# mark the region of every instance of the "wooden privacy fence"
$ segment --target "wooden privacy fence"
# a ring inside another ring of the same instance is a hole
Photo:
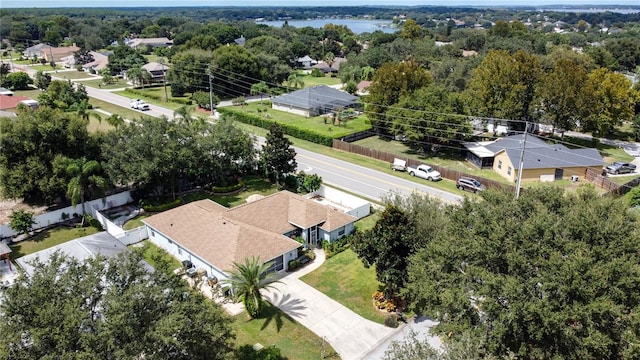
[[[334,139],[332,147],[336,149],[369,157],[386,162],[392,163],[395,158],[401,159],[406,161],[407,166],[415,167],[424,163],[418,160],[397,155],[378,150],[365,147],[336,139]],[[468,174],[462,171],[442,167],[436,165],[426,164],[439,171],[442,177],[448,179],[455,181],[464,176],[474,178],[481,182],[488,188],[496,188],[505,190],[515,192],[515,186],[488,179],[474,175]]]
[[[597,172],[587,169],[585,177],[586,180],[591,181],[595,185],[604,189],[611,195],[623,195],[630,191],[633,188],[640,185],[640,178],[636,178],[624,184],[618,184],[612,181],[608,178]]]

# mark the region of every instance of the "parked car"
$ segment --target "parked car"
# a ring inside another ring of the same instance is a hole
[[[456,185],[458,189],[466,191],[470,191],[475,193],[486,190],[486,186],[480,183],[477,179],[466,177],[460,177],[457,181]]]
[[[429,166],[423,164],[415,168],[411,167],[408,167],[407,170],[411,176],[415,176],[432,181],[436,181],[441,180],[441,174]]]
[[[615,162],[605,168],[605,171],[610,174],[634,173],[636,169],[636,165],[631,163],[623,162]]]
[[[144,101],[140,99],[133,99],[130,104],[131,108],[143,111],[150,110],[150,108],[148,104]]]

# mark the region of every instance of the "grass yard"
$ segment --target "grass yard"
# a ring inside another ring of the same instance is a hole
[[[116,89],[130,87],[126,80],[117,78],[112,79],[115,80],[109,84],[104,84],[103,80],[100,76],[99,78],[95,78],[91,80],[82,81],[81,83],[87,86],[95,88],[108,89]]]
[[[53,75],[57,77],[64,79],[83,79],[96,78],[96,76],[83,71],[71,70],[67,70],[65,71],[60,71],[56,74]]]
[[[632,175],[622,176],[609,176],[608,179],[618,184],[625,184],[639,177],[640,177],[640,175],[636,174]]]
[[[44,65],[41,64],[28,66],[32,69],[36,71],[42,71],[50,73],[53,76],[57,76],[57,71],[55,70],[61,70],[64,68],[61,66],[56,64],[56,68],[52,68],[48,63]]]
[[[159,96],[162,100],[158,100],[148,96],[133,93],[125,91],[119,91],[115,92],[116,94],[127,97],[133,99],[141,99],[152,105],[160,106],[168,109],[175,110],[185,105],[173,102],[164,102],[164,87],[154,87],[152,88],[140,88],[136,89],[144,94],[148,94],[154,97]],[[170,95],[170,88],[167,88],[167,92],[169,96],[169,99],[173,99]],[[180,99],[188,99],[187,97],[183,97]]]
[[[363,218],[356,221],[354,225],[357,231],[364,231],[372,229],[377,221],[379,220],[381,216],[382,210],[374,210],[372,207],[371,212],[371,214]]]
[[[149,116],[134,110],[128,108],[122,107],[91,97],[90,98],[89,103],[96,109],[100,109],[113,114],[117,114],[125,118],[131,120],[137,120],[144,116],[148,117]],[[107,116],[105,114],[101,114],[103,118]]]
[[[314,86],[319,85],[325,85],[329,86],[341,84],[340,78],[336,77],[331,77],[327,75],[323,77],[316,77],[309,75],[305,75],[303,78],[305,88]]]
[[[31,89],[29,90],[15,90],[14,93],[17,96],[24,96],[37,100],[39,95],[44,91],[42,91],[38,89]]]
[[[144,240],[143,242],[129,246],[127,247],[133,251],[141,253],[146,261],[155,268],[157,267],[159,261],[166,263],[171,270],[179,268],[182,264],[180,262],[164,250],[148,240]]]
[[[93,234],[99,232],[95,227],[71,228],[60,226],[54,228],[42,231],[27,240],[22,241],[12,245],[10,247],[12,251],[10,254],[10,259],[14,260],[23,256],[61,244],[71,240]]]
[[[103,132],[107,132],[112,130],[116,128],[106,122],[105,118],[108,117],[104,114],[97,112],[91,112],[93,113],[97,113],[102,119],[102,121],[99,121],[93,116],[90,117],[89,124],[87,127],[89,133]]]
[[[137,216],[132,219],[131,219],[124,223],[123,229],[126,230],[131,230],[144,225],[142,222],[143,219],[151,216],[154,214],[150,214],[146,213]]]
[[[377,310],[373,305],[372,300],[372,294],[380,288],[381,284],[376,280],[375,267],[365,268],[358,256],[350,249],[348,249],[327,260],[316,270],[302,277],[301,280],[325,294],[365,318],[383,324],[385,318],[388,314]]]
[[[246,186],[245,190],[240,193],[236,194],[219,196],[211,195],[207,193],[193,193],[185,195],[183,198],[184,203],[186,203],[203,199],[208,198],[226,207],[234,207],[246,203],[246,199],[250,196],[256,194],[265,195],[269,195],[277,192],[277,188],[272,184],[262,178],[255,176],[250,176],[243,178]]]
[[[252,345],[259,343],[266,347],[273,345],[280,349],[283,356],[288,359],[305,360],[320,359],[321,355],[322,339],[284,313],[276,307],[266,302],[262,315],[256,319],[248,319],[246,313],[239,314],[233,318],[232,326],[236,336],[235,342],[237,347],[244,345]],[[339,359],[335,352],[329,344],[324,344],[326,358]]]
[[[275,121],[315,131],[322,134],[325,134],[334,138],[338,138],[352,133],[370,129],[371,127],[366,116],[362,115],[348,121],[343,125],[331,125],[331,118],[319,116],[310,118],[282,111],[271,109],[270,102],[265,101],[264,103],[254,102],[242,107],[234,107],[233,109],[259,116],[266,116],[263,114],[268,114],[269,118]],[[262,108],[263,112],[259,115],[258,110]]]

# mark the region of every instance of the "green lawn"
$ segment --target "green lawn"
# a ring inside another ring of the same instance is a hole
[[[618,184],[625,184],[639,177],[640,177],[640,175],[634,174],[636,175],[618,176],[609,176],[608,179]]]
[[[380,219],[381,213],[382,210],[376,210],[372,209],[371,214],[355,222],[355,228],[359,231],[364,231],[372,229],[377,221]]]
[[[57,74],[56,70],[61,70],[64,68],[61,66],[56,64],[56,68],[52,68],[48,63],[44,65],[38,64],[40,65],[36,65],[28,66],[32,69],[36,71],[42,71],[51,73],[52,76],[58,76],[55,74]]]
[[[170,266],[168,268],[172,270],[179,268],[182,265],[179,261],[164,250],[148,240],[144,240],[143,242],[136,244],[128,246],[132,251],[140,252],[148,263],[156,269],[159,260],[165,262]]]
[[[106,122],[105,118],[108,117],[104,114],[97,112],[91,112],[97,114],[103,119],[99,122],[93,115],[90,117],[90,121],[88,126],[87,128],[89,133],[95,133],[100,131],[105,132],[110,131],[116,128]]]
[[[226,207],[234,207],[246,203],[246,199],[253,194],[268,195],[277,192],[277,188],[272,184],[257,176],[250,176],[243,178],[246,186],[245,190],[240,193],[231,195],[217,196],[210,195],[206,193],[192,193],[183,197],[183,201],[186,203],[207,198],[208,198]]]
[[[126,230],[131,230],[144,225],[142,222],[143,218],[144,219],[154,214],[150,214],[146,213],[147,214],[142,214],[137,216],[132,219],[131,219],[124,223],[123,229]]]
[[[266,302],[262,315],[256,319],[248,319],[246,312],[235,316],[232,326],[236,335],[235,343],[237,347],[244,345],[252,345],[259,343],[266,347],[274,345],[281,350],[283,356],[288,359],[294,360],[304,360],[321,359],[321,355],[322,339],[284,313],[276,307]],[[324,346],[326,358],[338,359],[339,358],[329,344],[325,342]]]
[[[74,239],[93,234],[99,232],[95,227],[74,228],[69,228],[60,226],[55,228],[42,231],[29,239],[9,246],[12,251],[10,254],[10,259],[13,260],[29,254],[31,254]]]
[[[380,283],[376,280],[375,267],[366,268],[358,257],[350,248],[327,260],[316,270],[300,279],[365,318],[379,323],[383,323],[387,313],[379,311],[373,306],[372,299],[372,294],[379,289]]]
[[[138,98],[144,100],[148,103],[154,105],[160,106],[168,109],[175,110],[185,105],[173,102],[166,102],[162,100],[158,100],[144,95],[136,94],[125,91],[117,91],[116,94],[127,97],[133,99]],[[135,89],[145,94],[149,94],[155,97],[158,96],[163,100],[165,96],[163,87],[155,87],[151,88],[141,88]],[[171,89],[167,86],[167,92],[170,99],[172,98],[170,94]],[[187,97],[182,97],[182,99],[187,99]]]
[[[137,111],[128,108],[122,107],[94,98],[90,97],[90,103],[94,108],[103,110],[108,112],[112,114],[118,114],[126,119],[133,120],[138,120],[144,116],[148,117],[148,115],[145,115]],[[100,116],[106,117],[105,113]]]
[[[102,78],[94,78],[96,79],[83,81],[81,83],[87,86],[95,88],[108,89],[117,89],[129,87],[131,86],[125,79],[114,78],[112,83],[108,84],[104,84],[104,83]]]
[[[32,89],[28,90],[15,90],[14,93],[17,96],[24,96],[37,100],[38,96],[42,93],[42,91],[38,89]]]
[[[96,78],[96,76],[83,71],[72,70],[70,71],[60,71],[56,74],[53,75],[57,77],[64,79],[83,79]]]
[[[303,78],[305,88],[318,85],[326,85],[328,86],[341,84],[341,82],[340,78],[336,77],[325,76],[323,77],[316,77],[309,75],[305,75]]]
[[[367,118],[364,114],[348,121],[343,125],[335,125],[331,124],[331,118],[319,116],[309,118],[283,111],[275,110],[271,109],[270,103],[265,100],[264,103],[256,102],[250,103],[246,106],[240,107],[233,107],[233,109],[260,116],[267,116],[275,121],[292,125],[301,128],[309,129],[334,138],[338,138],[356,132],[366,130],[371,128],[370,124],[366,124]],[[258,109],[264,111],[259,115]]]

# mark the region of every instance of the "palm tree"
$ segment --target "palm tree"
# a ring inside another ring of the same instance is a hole
[[[362,79],[365,80],[371,80],[375,70],[373,67],[369,66],[366,66],[362,68]]]
[[[235,295],[237,300],[242,302],[248,314],[253,318],[258,317],[262,311],[263,301],[261,290],[263,289],[276,288],[272,285],[279,282],[273,272],[269,272],[270,264],[261,263],[258,256],[250,258],[246,258],[244,264],[234,263],[234,270],[230,271],[230,278],[224,281],[231,286]]]
[[[151,78],[151,74],[145,69],[138,65],[127,70],[126,74],[127,78],[131,80],[134,85],[140,85],[144,88],[146,82],[148,82]]]
[[[325,63],[331,68],[333,64],[335,59],[335,55],[331,52],[329,52],[325,54],[324,59]]]
[[[85,99],[75,104],[75,106],[76,114],[88,123],[90,119],[90,115],[96,118],[100,123],[102,119],[102,118],[98,113],[90,111],[91,107],[87,99]]]
[[[123,125],[124,125],[125,121],[125,120],[122,116],[115,114],[113,114],[106,119],[106,120],[108,124],[116,128],[118,128]]]
[[[269,91],[269,87],[268,86],[264,81],[260,81],[260,82],[253,84],[250,89],[250,94],[253,95],[260,95],[260,104],[262,104],[263,95]]]
[[[84,157],[77,159],[71,159],[66,168],[66,172],[71,178],[67,187],[67,195],[70,199],[73,207],[80,202],[82,205],[82,223],[84,223],[85,213],[85,194],[92,188],[98,189],[102,196],[107,186],[107,180],[98,174],[101,174],[102,169],[99,163],[95,160],[88,160]]]
[[[290,87],[298,88],[298,87],[302,88],[304,85],[304,81],[301,74],[297,72],[290,74],[287,80],[287,85]]]
[[[180,118],[182,122],[189,123],[193,121],[193,118],[192,113],[194,112],[195,108],[194,106],[184,105],[174,111],[173,116],[175,118]]]

